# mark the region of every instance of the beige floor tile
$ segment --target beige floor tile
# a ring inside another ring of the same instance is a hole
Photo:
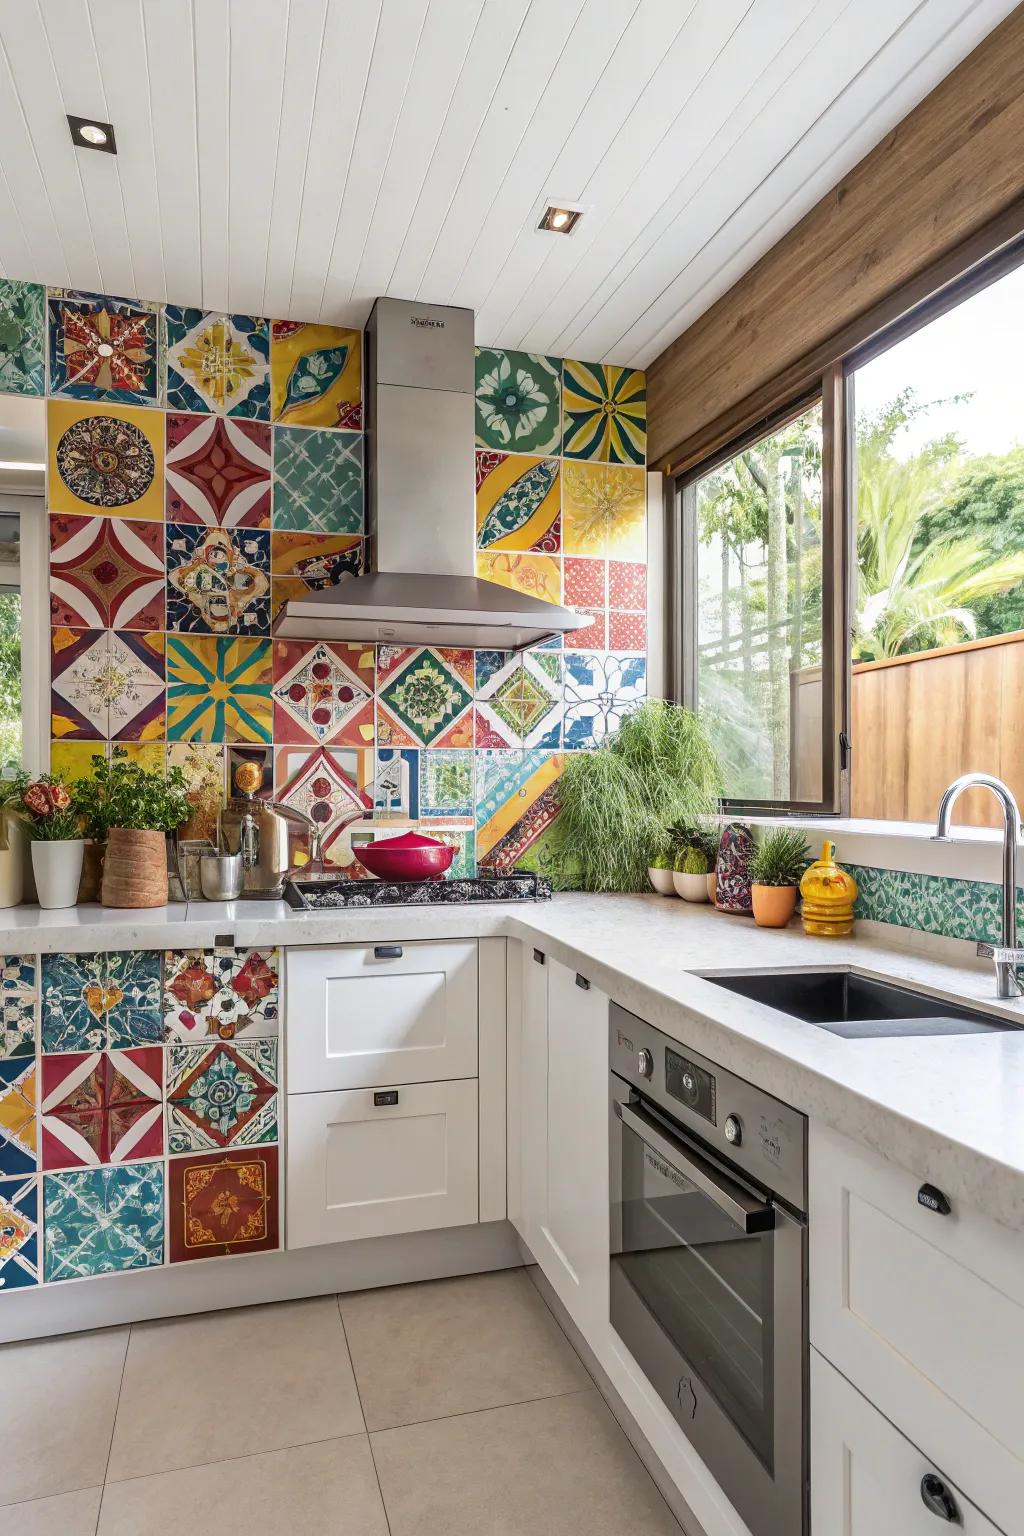
[[[132,1328],[107,1480],[118,1480],[359,1433],[364,1427],[336,1301],[327,1297],[199,1315],[136,1326]]]
[[[679,1536],[679,1528],[597,1391],[592,1390],[377,1433],[370,1436],[392,1536],[520,1536],[525,1531],[551,1536]]]
[[[215,1530],[218,1536],[245,1536],[273,1532],[293,1536],[389,1536],[366,1435],[244,1457],[106,1485],[97,1536],[178,1536],[193,1530]]]
[[[127,1327],[96,1332],[7,1345],[0,1348],[0,1380],[5,1384],[0,1399],[0,1446],[3,1452],[3,1498],[8,1501],[34,1500],[103,1483],[128,1337]]]
[[[369,1291],[341,1297],[341,1309],[368,1429],[374,1430],[574,1391],[589,1386],[591,1380],[522,1269]]]
[[[94,1536],[102,1489],[97,1487],[10,1506],[0,1506],[0,1530],[7,1530],[15,1536]]]

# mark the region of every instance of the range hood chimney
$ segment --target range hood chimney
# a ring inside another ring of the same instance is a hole
[[[475,403],[474,318],[470,310],[379,297],[368,320],[364,407],[366,414],[367,529],[373,567],[371,574],[344,577],[338,585],[286,601],[273,628],[276,636],[290,638],[521,650],[588,624],[589,618],[475,576],[475,510],[474,487]]]

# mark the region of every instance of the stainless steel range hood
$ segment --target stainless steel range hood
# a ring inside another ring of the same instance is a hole
[[[588,624],[589,617],[477,577],[474,572],[475,528],[474,465],[474,332],[472,311],[392,299],[377,299],[368,324],[365,380],[367,513],[372,572],[286,602],[273,626],[275,635],[286,638],[387,642],[521,650]]]

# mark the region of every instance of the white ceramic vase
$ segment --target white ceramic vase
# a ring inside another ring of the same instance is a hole
[[[82,872],[84,849],[84,839],[69,839],[49,841],[32,841],[32,862],[39,906],[46,909],[66,908],[76,905]]]
[[[673,881],[673,872],[667,869],[651,867],[648,870],[648,877],[652,887],[655,892],[664,896],[670,896],[675,894],[675,889]]]
[[[705,903],[709,900],[706,874],[685,873],[674,871],[672,877],[676,892],[683,900],[694,903]]]

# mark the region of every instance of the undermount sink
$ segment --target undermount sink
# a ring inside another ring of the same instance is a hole
[[[706,975],[702,979],[848,1039],[914,1036],[968,1035],[1005,1031],[1017,1027],[1010,1021],[900,986],[863,977],[849,971],[811,970],[796,972],[746,972]]]

